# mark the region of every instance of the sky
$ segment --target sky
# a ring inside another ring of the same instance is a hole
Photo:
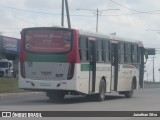
[[[107,35],[116,32],[116,35],[121,37],[138,40],[138,41],[142,41],[145,47],[154,48],[160,48],[160,0],[68,0],[69,9],[71,22],[71,27],[77,29],[85,30],[87,31],[96,32],[96,17],[95,13],[98,8],[99,12],[99,19],[98,32]],[[3,35],[18,38],[20,38],[20,32],[23,28],[45,26],[43,27],[61,26],[61,0],[0,0],[0,34]],[[156,80],[160,82],[160,73],[157,71],[160,67],[159,55],[156,55],[155,61],[156,65],[155,72]],[[146,65],[146,69],[149,75],[149,81],[152,77],[152,59],[149,59]],[[66,17],[65,15],[65,27],[68,27]],[[82,10],[76,10],[80,8]],[[83,10],[87,8],[89,10]],[[118,8],[120,10],[114,10]]]

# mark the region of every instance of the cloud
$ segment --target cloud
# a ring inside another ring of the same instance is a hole
[[[117,36],[118,35],[122,37],[130,37],[134,39],[142,40],[145,44],[154,44],[149,42],[152,39],[156,40],[159,45],[159,38],[156,33],[151,32],[147,32],[144,30],[149,29],[158,29],[160,24],[160,20],[159,22],[160,17],[157,15],[140,14],[138,15],[122,16],[116,17],[118,16],[99,16],[99,32],[106,34],[109,34],[113,32],[117,32]],[[73,28],[81,29],[89,31],[95,32],[96,24],[96,16],[92,11],[76,10],[78,8],[91,9],[96,11],[97,7],[99,10],[110,9],[121,9],[118,11],[103,11],[102,15],[120,14],[133,13],[134,11],[129,10],[125,8],[119,6],[110,1],[102,0],[68,0],[71,15],[86,15],[84,16],[71,16],[71,24]],[[33,27],[37,26],[34,23],[44,26],[60,26],[61,24],[61,16],[59,15],[51,15],[39,14],[21,11],[11,9],[2,7],[0,7],[0,9],[7,11],[7,14],[3,15],[3,16],[0,21],[0,25],[4,27]],[[0,4],[1,4],[12,7],[34,11],[48,12],[53,13],[61,13],[61,0],[5,0],[1,0]],[[158,2],[160,2],[157,0],[152,1],[148,0],[142,0],[140,1],[136,0],[132,1],[128,0],[121,1],[123,0],[114,0],[117,2],[129,8],[130,8],[142,11],[147,11],[154,10],[159,8]],[[65,27],[67,27],[66,16],[65,18]]]

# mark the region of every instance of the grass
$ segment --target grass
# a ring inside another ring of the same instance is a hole
[[[19,89],[18,86],[18,80],[15,78],[8,78],[0,77],[0,94],[5,93],[15,93],[22,92],[26,92],[26,90]]]

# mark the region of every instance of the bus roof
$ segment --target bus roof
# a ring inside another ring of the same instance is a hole
[[[112,41],[113,39],[113,41],[116,40],[117,41],[130,42],[138,44],[141,46],[143,46],[143,45],[142,41],[140,41],[132,39],[120,37],[112,35],[107,35],[99,33],[95,33],[81,30],[79,30],[79,33],[82,35],[90,36],[91,37],[95,37],[108,39]]]

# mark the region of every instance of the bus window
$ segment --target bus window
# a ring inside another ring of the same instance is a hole
[[[108,52],[108,60],[110,63],[111,59],[111,48],[110,41],[108,41],[108,50],[107,48]]]
[[[83,61],[88,61],[88,41],[86,37],[85,36],[81,36],[79,39],[79,50],[80,60]]]
[[[133,63],[137,63],[137,45],[136,44],[132,44],[132,61]]]
[[[103,40],[102,43],[102,52],[103,50],[102,55],[102,60],[103,62],[107,62],[107,41]]]
[[[128,62],[128,58],[127,49],[127,43],[124,43],[124,62]]]
[[[124,47],[124,43],[121,42],[120,45],[120,55],[121,53],[120,58],[121,59],[120,62],[123,63],[124,63],[124,57],[125,53],[124,52],[125,48]]]
[[[105,40],[103,42],[103,50],[102,48],[104,55],[103,54],[104,58],[102,60],[105,62],[109,62],[110,60],[110,42]]]
[[[96,43],[97,57],[97,62],[102,62],[102,55],[103,49],[102,51],[103,45],[102,40],[97,40]]]
[[[71,50],[72,32],[68,30],[48,29],[47,30],[43,29],[39,30],[27,30],[25,34],[25,50],[30,52],[51,53],[67,52]]]
[[[118,47],[118,61],[120,64],[121,60],[121,44],[119,42]]]
[[[128,60],[128,63],[131,63],[131,44],[129,42],[127,45],[127,52],[128,58],[127,56]]]
[[[140,49],[138,45],[137,48],[137,63],[140,63]]]

